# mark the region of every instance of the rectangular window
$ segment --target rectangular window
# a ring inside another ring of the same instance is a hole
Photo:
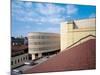
[[[18,64],[20,62],[19,58],[18,60]]]
[[[36,53],[35,56],[35,58],[38,58],[38,53]]]
[[[11,61],[11,65],[13,65],[13,61]]]
[[[25,57],[23,57],[23,62],[25,59]]]

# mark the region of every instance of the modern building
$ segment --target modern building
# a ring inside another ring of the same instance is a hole
[[[69,21],[61,23],[61,50],[62,52],[65,48],[70,47],[72,47],[70,46],[76,43],[79,44],[80,43],[83,41],[83,39],[82,41],[78,43],[77,42],[84,38],[87,36],[91,35],[91,36],[84,40],[84,41],[85,41],[91,38],[91,39],[95,37],[91,37],[94,36],[96,36],[96,19],[94,18],[91,18],[87,19],[83,19],[79,20]]]
[[[24,45],[13,45],[15,46],[11,46],[11,68],[13,69],[20,66],[24,64],[24,62],[31,60],[31,58],[29,54],[28,53],[28,46]]]
[[[56,53],[59,52],[60,48],[60,34],[54,33],[39,32],[38,32],[32,32],[28,34],[28,40],[29,54],[33,55],[32,56],[32,59],[34,59],[45,56],[51,55]]]
[[[95,46],[96,42],[96,36],[95,31],[96,33],[95,24],[96,26],[95,22],[95,18],[90,18],[92,19],[84,19],[80,20],[70,21],[63,23],[62,22],[61,29],[61,50],[63,50],[56,55],[51,58],[50,58],[46,61],[43,62],[45,63],[42,63],[23,72],[23,73],[27,74],[36,73],[47,72],[64,71],[81,70],[91,69],[95,69],[96,67],[96,44]]]

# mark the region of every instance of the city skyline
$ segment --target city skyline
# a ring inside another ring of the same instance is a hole
[[[30,32],[47,32],[60,33],[60,26],[61,22],[64,22],[68,20],[81,19],[88,18],[92,18],[96,17],[96,6],[84,5],[67,4],[52,3],[38,2],[28,2],[16,1],[12,0],[12,9],[11,7],[12,13],[11,12],[12,20],[12,26],[11,24],[12,32],[12,36],[16,36],[15,37],[20,35],[25,36],[27,36],[27,33]]]

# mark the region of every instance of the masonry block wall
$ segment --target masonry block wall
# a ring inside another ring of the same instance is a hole
[[[95,31],[96,33],[96,19],[94,18],[90,18],[88,19],[84,19],[72,21],[65,22],[61,23],[61,51],[63,51],[63,50],[71,45],[81,39],[89,35],[97,36],[96,35]],[[90,38],[92,38],[91,36]]]

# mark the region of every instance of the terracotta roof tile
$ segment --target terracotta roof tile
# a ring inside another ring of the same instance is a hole
[[[81,43],[81,44],[67,50],[67,49],[60,53],[59,53],[55,56],[50,58],[46,61],[26,71],[23,73],[29,74],[27,73],[31,73],[46,72],[50,72],[59,71],[63,71],[78,70],[91,69],[95,69],[96,67],[96,54],[95,56],[96,52],[95,39],[92,39],[87,41],[83,43]]]

